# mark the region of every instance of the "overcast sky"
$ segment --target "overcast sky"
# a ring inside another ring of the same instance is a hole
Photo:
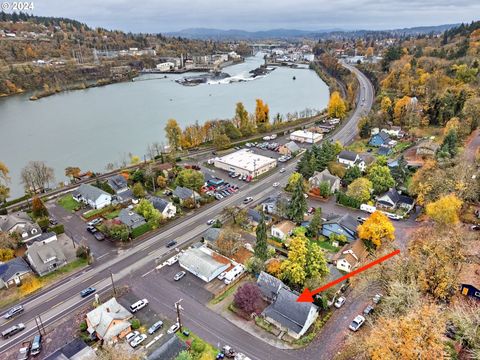
[[[476,21],[480,16],[480,0],[291,0],[70,0],[33,0],[35,8],[34,13],[40,15],[61,16],[75,19],[84,22],[93,27],[100,27],[136,32],[165,32],[197,27],[228,29],[239,29],[251,31],[281,28],[311,30],[334,29],[386,29]]]

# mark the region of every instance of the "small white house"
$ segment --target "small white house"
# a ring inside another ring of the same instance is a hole
[[[174,217],[176,214],[176,206],[171,202],[170,202],[158,197],[152,197],[149,199],[155,209],[159,210],[163,217],[168,219]]]
[[[271,230],[271,234],[272,236],[282,240],[285,241],[292,231],[296,226],[294,223],[288,220],[285,220],[281,222],[272,226]]]
[[[353,242],[344,246],[333,258],[333,262],[338,269],[345,272],[350,272],[356,268],[366,257],[368,253],[364,245],[363,240],[358,239]]]
[[[112,200],[112,196],[106,192],[98,188],[88,184],[81,184],[79,188],[73,192],[73,198],[79,202],[83,202],[91,207],[95,209],[100,209],[111,204]]]

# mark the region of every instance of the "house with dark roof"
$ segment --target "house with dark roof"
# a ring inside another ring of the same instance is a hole
[[[343,215],[335,215],[329,218],[323,223],[322,228],[322,235],[329,237],[333,234],[341,235],[345,235],[348,241],[351,242],[357,238],[357,227],[359,226],[359,222],[349,214],[345,214]]]
[[[108,178],[107,181],[108,184],[113,190],[117,195],[129,190],[128,183],[124,176],[118,174]]]
[[[187,350],[188,346],[175,335],[175,334],[171,334],[169,339],[162,344],[159,348],[154,351],[149,355],[148,354],[147,360],[172,360],[176,359],[180,352]]]
[[[61,247],[58,242],[58,239],[53,241],[49,241],[35,242],[28,247],[26,254],[27,261],[35,272],[40,276],[46,275],[66,265],[67,261],[66,257],[63,252]]]
[[[96,187],[89,184],[81,184],[77,190],[72,193],[73,198],[78,202],[82,202],[86,204],[95,209],[100,209],[111,204],[112,200],[112,196],[106,192]]]
[[[462,295],[471,297],[480,301],[480,264],[476,263],[464,263],[462,265],[460,273],[458,278],[458,282],[460,286],[460,291]]]
[[[161,213],[164,218],[171,218],[175,216],[177,210],[175,205],[171,202],[159,197],[153,196],[149,198],[149,200],[155,209],[156,209]]]
[[[274,301],[281,287],[286,287],[286,285],[279,279],[263,271],[262,271],[259,276],[257,280],[257,285],[262,293],[262,297],[267,301],[271,302]]]
[[[377,154],[380,156],[387,156],[391,154],[392,152],[392,148],[387,146],[381,145],[377,151]]]
[[[380,131],[380,132],[372,136],[369,142],[369,144],[370,146],[379,147],[383,145],[387,145],[389,144],[391,140],[389,136],[386,132],[382,131]]]
[[[299,294],[285,287],[280,287],[273,301],[262,313],[263,318],[269,323],[286,332],[295,339],[298,339],[305,334],[318,317],[318,307],[312,303],[304,302],[296,302]]]
[[[260,223],[262,215],[260,212],[254,209],[248,208],[247,211],[247,218],[252,226],[256,226]],[[267,215],[265,218],[266,223],[270,219]]]
[[[134,229],[145,224],[146,222],[145,218],[130,209],[126,208],[124,208],[119,212],[118,219],[120,222],[128,226],[129,229]]]
[[[261,205],[262,205],[262,209],[265,214],[271,214],[276,215],[282,217],[285,215],[283,214],[288,207],[289,201],[290,201],[288,198],[280,196],[273,196],[264,200]]]
[[[338,154],[337,158],[338,162],[342,164],[346,165],[347,168],[353,167],[359,158],[359,156],[357,153],[347,150],[343,150]]]
[[[309,183],[311,188],[318,188],[321,184],[325,182],[329,184],[330,189],[331,193],[334,193],[340,189],[340,184],[341,180],[340,178],[336,176],[331,174],[327,168],[321,172],[315,171],[312,176],[308,180]]]
[[[215,228],[211,227],[207,229],[207,231],[203,234],[202,239],[203,241],[209,244],[214,244],[220,236],[221,230],[220,228]]]
[[[0,215],[0,231],[13,235],[14,234],[18,234],[21,238],[22,242],[27,243],[40,236],[42,232],[38,224],[33,221],[25,212],[18,212],[5,215]]]
[[[195,191],[192,190],[188,188],[177,186],[172,195],[180,200],[180,204],[189,199],[194,199],[198,202],[201,198],[200,195]]]
[[[394,188],[392,188],[382,195],[377,197],[376,202],[377,207],[391,210],[400,209],[405,210],[408,214],[413,208],[415,203],[414,199],[408,196],[403,195]]]
[[[87,345],[82,339],[78,338],[74,338],[74,339],[43,359],[46,360],[94,360],[98,358],[94,349]]]
[[[20,257],[16,257],[4,263],[0,263],[0,288],[8,288],[14,285],[20,286],[22,279],[32,273],[31,269],[24,259]]]
[[[280,146],[278,150],[279,153],[283,155],[291,155],[299,152],[301,149],[294,141],[290,141],[290,142]]]

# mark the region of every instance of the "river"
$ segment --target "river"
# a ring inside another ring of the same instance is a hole
[[[28,101],[30,94],[26,94],[0,99],[0,161],[5,163],[10,170],[11,181],[9,185],[11,198],[23,195],[23,188],[20,182],[20,171],[30,160],[44,161],[55,170],[56,182],[65,181],[64,170],[67,166],[77,166],[84,170],[103,172],[108,163],[119,164],[129,153],[143,157],[146,152],[146,145],[154,142],[165,143],[164,126],[168,118],[175,118],[182,127],[197,121],[201,123],[207,120],[233,118],[235,104],[241,100],[249,112],[254,112],[256,98],[261,98],[270,106],[270,115],[293,113],[307,108],[320,110],[326,107],[329,95],[328,86],[311,70],[279,67],[264,77],[249,81],[232,83],[206,84],[190,87],[177,84],[174,79],[195,74],[168,75],[165,79],[161,74],[144,75],[131,82],[120,83],[101,87],[62,93],[35,101]],[[260,53],[242,63],[227,67],[223,71],[238,79],[249,77],[248,71],[256,68],[264,62]]]

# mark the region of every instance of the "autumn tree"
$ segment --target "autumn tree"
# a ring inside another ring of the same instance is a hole
[[[257,126],[261,124],[263,124],[268,125],[269,121],[269,109],[268,104],[264,103],[262,99],[256,99],[255,119],[257,124]]]
[[[382,112],[387,120],[391,120],[392,115],[393,111],[392,107],[392,103],[391,99],[387,96],[384,96],[381,101],[381,103],[380,107]]]
[[[277,277],[280,273],[281,267],[281,263],[282,263],[279,259],[273,258],[269,260],[266,267],[266,271],[270,274]]]
[[[169,119],[165,127],[165,133],[169,143],[171,151],[176,151],[180,149],[180,144],[182,133],[182,131],[180,127],[175,119]]]
[[[41,217],[48,216],[48,211],[43,202],[38,196],[34,196],[32,199],[32,212],[34,217],[37,218]]]
[[[54,180],[54,172],[53,168],[47,166],[44,162],[40,161],[31,161],[21,170],[21,180],[27,192],[31,192],[35,193],[40,190],[42,190],[49,186]]]
[[[304,215],[307,210],[307,203],[305,197],[305,191],[304,180],[302,175],[294,184],[293,192],[290,205],[287,211],[288,218],[294,221],[299,222],[303,221]]]
[[[176,180],[177,185],[188,188],[195,191],[199,191],[204,184],[205,180],[203,173],[199,171],[192,169],[182,169],[178,174]]]
[[[390,170],[388,166],[377,160],[377,161],[367,169],[367,178],[371,181],[373,189],[376,194],[380,194],[386,191],[390,188],[394,187],[395,181],[391,175]]]
[[[259,307],[261,306],[261,301],[262,297],[261,292],[257,284],[251,282],[247,282],[240,287],[234,295],[234,305],[241,310],[248,314],[250,314],[259,311]]]
[[[221,133],[217,133],[214,135],[213,144],[217,150],[222,150],[227,149],[231,146],[231,142],[229,137],[225,134]]]
[[[431,218],[437,223],[442,225],[446,225],[455,224],[459,222],[459,213],[462,206],[462,200],[458,199],[455,194],[451,194],[442,197],[438,200],[434,202],[427,204],[426,209],[426,214]]]
[[[138,183],[135,183],[132,189],[132,192],[135,197],[140,198],[141,198],[145,197],[145,190],[143,186],[140,182],[136,182]]]
[[[256,242],[254,250],[254,253],[256,257],[264,261],[266,261],[268,257],[267,250],[268,246],[267,245],[267,227],[265,221],[265,216],[263,212],[262,212],[260,221],[256,228]]]
[[[15,253],[14,250],[7,248],[0,248],[0,261],[2,262],[6,262],[14,258],[15,257]]]
[[[480,324],[480,304],[470,303],[466,304],[458,302],[448,316],[449,320],[453,323],[456,331],[456,338],[461,340],[464,345],[468,348],[468,352],[471,354],[473,359],[480,358],[480,338],[479,334]]]
[[[289,176],[287,184],[285,188],[286,191],[293,191],[298,181],[303,181],[303,179],[302,174],[301,174],[297,172],[294,172]]]
[[[330,117],[343,119],[346,115],[346,106],[345,102],[341,97],[340,93],[338,91],[334,91],[331,95],[329,100],[328,107],[328,114]]]
[[[381,246],[383,241],[386,240],[393,241],[395,238],[395,229],[392,223],[387,216],[382,213],[378,211],[376,211],[369,216],[365,222],[358,227],[358,234],[359,238],[373,245],[377,248]]]
[[[167,185],[167,180],[164,176],[160,175],[159,175],[156,180],[157,186],[161,189],[165,189]]]
[[[144,217],[153,229],[157,228],[161,222],[163,218],[163,217],[159,210],[155,208],[151,202],[149,200],[145,199],[141,199],[135,210],[137,213]]]
[[[226,256],[231,257],[239,248],[242,245],[241,236],[230,229],[223,229],[220,233],[215,243],[216,247],[218,248],[220,252]]]
[[[73,180],[76,178],[78,178],[81,172],[80,168],[78,167],[68,167],[66,168],[65,169],[65,175]]]
[[[9,196],[9,192],[10,190],[7,185],[9,183],[10,179],[8,175],[9,174],[9,170],[7,166],[4,163],[0,162],[0,203],[2,203],[6,201],[6,200]]]
[[[358,178],[354,181],[348,186],[346,195],[362,203],[366,203],[370,199],[371,195],[371,191],[373,188],[372,182],[366,178]]]

